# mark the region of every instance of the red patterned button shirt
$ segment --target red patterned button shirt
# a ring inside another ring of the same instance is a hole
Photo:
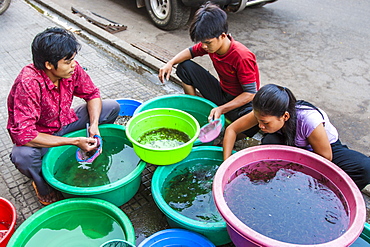
[[[13,143],[19,146],[24,145],[35,138],[40,133],[52,134],[59,131],[62,127],[76,121],[78,118],[74,111],[71,107],[74,96],[79,97],[87,101],[100,97],[100,91],[93,83],[89,76],[76,61],[74,73],[70,78],[60,80],[58,89],[53,83],[43,70],[38,70],[31,64],[23,68],[14,83],[8,96],[7,105],[8,103],[8,121],[7,128]]]

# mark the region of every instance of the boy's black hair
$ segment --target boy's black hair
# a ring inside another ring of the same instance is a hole
[[[32,43],[32,53],[34,66],[38,69],[42,70],[46,69],[45,62],[50,62],[57,70],[58,66],[58,61],[64,58],[68,59],[72,58],[75,54],[77,54],[81,47],[73,33],[67,30],[61,28],[55,27],[51,27],[53,28],[48,28],[44,31],[38,34],[34,39]]]
[[[201,6],[196,12],[189,29],[189,33],[192,41],[195,42],[199,42],[203,41],[207,39],[217,38],[223,33],[227,34],[228,30],[227,16],[226,12],[216,5],[210,2],[208,2]]]

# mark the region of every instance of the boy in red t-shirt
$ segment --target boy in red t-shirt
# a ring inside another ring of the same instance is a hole
[[[259,72],[255,56],[249,49],[239,42],[235,41],[228,33],[227,14],[215,4],[208,3],[200,7],[196,13],[190,27],[189,33],[193,42],[198,42],[197,44],[180,52],[169,61],[159,70],[159,79],[163,83],[165,79],[169,79],[173,66],[178,64],[176,73],[182,81],[182,84],[185,94],[196,95],[196,89],[207,99],[215,103],[218,107],[212,109],[209,115],[209,120],[218,118],[224,113],[229,120],[233,121],[252,110],[252,101],[255,94],[260,87]],[[209,54],[219,78],[219,80],[198,64],[190,60],[195,57]],[[253,136],[258,130],[258,126],[245,133],[248,136]]]

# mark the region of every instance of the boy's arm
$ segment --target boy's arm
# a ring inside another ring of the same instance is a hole
[[[242,93],[232,100],[223,105],[213,108],[210,113],[209,118],[210,119],[218,119],[223,114],[225,114],[230,111],[246,104],[252,101],[254,97],[255,94],[247,92],[244,92]]]
[[[159,71],[159,76],[158,74],[159,79],[163,84],[165,80],[169,80],[173,66],[182,62],[188,60],[192,58],[191,52],[190,52],[189,48],[187,48],[180,52],[176,55],[162,67]]]

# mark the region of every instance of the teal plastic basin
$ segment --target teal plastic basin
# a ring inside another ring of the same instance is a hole
[[[138,190],[141,182],[141,175],[146,165],[146,163],[140,160],[138,164],[134,170],[124,177],[111,183],[103,185],[90,187],[79,187],[67,184],[60,181],[55,177],[55,173],[59,167],[56,166],[59,157],[62,155],[75,154],[77,147],[69,145],[66,146],[54,147],[49,149],[43,160],[42,171],[46,181],[53,187],[62,192],[65,198],[76,197],[89,197],[101,199],[111,202],[117,206],[121,206],[132,198]],[[99,126],[100,133],[104,141],[104,136],[117,136],[124,139],[124,144],[132,147],[131,142],[127,139],[125,126],[112,124],[106,124]],[[85,136],[86,130],[84,129],[64,135],[67,137],[72,137]],[[104,152],[104,147],[109,144],[103,144],[103,154]],[[98,157],[96,161],[100,158]]]
[[[362,232],[360,236],[355,242],[350,245],[350,247],[369,247],[370,245],[370,224],[366,222],[365,222],[363,231]]]
[[[183,94],[171,94],[169,95],[159,96],[144,102],[135,110],[134,115],[141,112],[149,109],[158,108],[173,108],[181,110],[186,112],[190,114],[195,117],[201,127],[208,123],[208,118],[210,111],[214,108],[218,106],[210,101],[202,97]],[[194,142],[194,146],[206,145],[210,145],[210,143],[203,143],[198,139]],[[225,126],[225,117],[223,114],[220,118],[223,129]]]
[[[221,164],[223,160],[222,148],[214,146],[199,146],[193,148],[188,156],[182,161],[170,166],[162,166],[157,168],[154,173],[152,179],[151,188],[154,201],[160,210],[166,215],[169,225],[174,228],[182,228],[201,234],[211,241],[214,245],[222,245],[231,242],[227,230],[226,222],[222,220],[215,222],[210,222],[197,220],[190,218],[171,208],[166,202],[163,196],[163,187],[164,189],[166,179],[174,176],[177,168],[181,166],[186,166],[190,167],[203,162],[212,162],[215,164]]]
[[[103,200],[90,198],[73,198],[63,200],[49,205],[41,209],[32,215],[20,225],[11,238],[7,246],[9,247],[30,246],[61,246],[68,247],[77,246],[82,247],[99,246],[104,243],[113,238],[117,238],[125,240],[135,245],[135,235],[133,226],[126,214],[113,204]]]

